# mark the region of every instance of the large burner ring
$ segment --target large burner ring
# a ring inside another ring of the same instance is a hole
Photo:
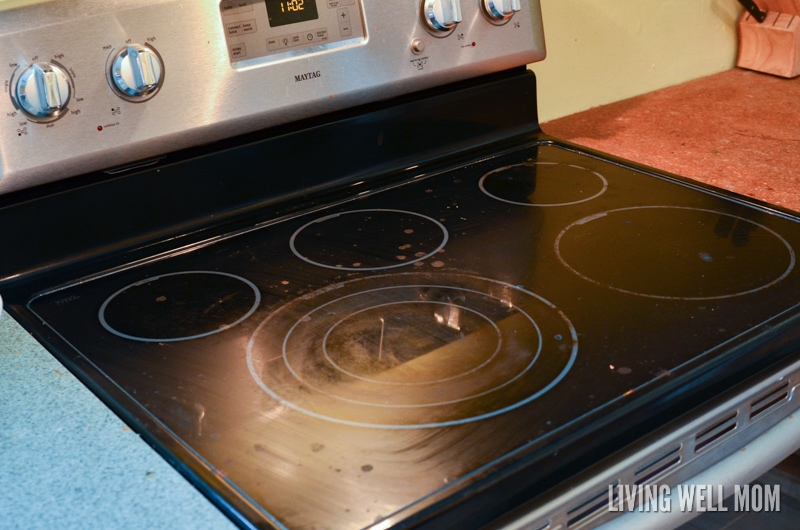
[[[559,383],[569,371],[577,356],[577,333],[567,317],[550,302],[518,286],[471,275],[408,273],[369,277],[340,283],[308,294],[277,309],[260,324],[248,343],[247,362],[255,382],[270,396],[291,409],[319,419],[355,426],[396,429],[444,427],[477,421],[506,413],[533,401]]]

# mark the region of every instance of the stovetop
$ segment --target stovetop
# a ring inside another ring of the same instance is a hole
[[[242,528],[476,528],[541,499],[603,458],[715,400],[735,386],[796,357],[799,220],[786,212],[568,145],[542,133],[538,126],[535,80],[524,66],[546,55],[539,2],[377,1],[292,4],[292,16],[274,18],[281,3],[256,1],[192,2],[135,0],[118,5],[81,0],[81,15],[72,18],[50,5],[17,9],[0,32],[14,54],[6,79],[9,150],[0,173],[0,287],[8,312],[221,510]]]
[[[122,407],[146,427],[179,465],[192,469],[219,499],[252,522],[290,528],[391,526],[426,517],[426,512],[470,498],[501,478],[525,471],[524,488],[534,491],[575,455],[586,455],[587,435],[599,446],[617,440],[645,420],[703,391],[702,386],[759,366],[759,358],[741,359],[771,338],[776,326],[797,314],[800,283],[794,250],[800,247],[800,226],[791,216],[545,140],[450,168],[428,173],[302,213],[271,220],[84,278],[32,298],[27,308],[94,368],[95,377],[111,381]]]

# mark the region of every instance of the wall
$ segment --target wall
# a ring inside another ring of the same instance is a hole
[[[548,57],[544,61],[530,66],[538,76],[540,121],[545,121],[604,104],[729,69],[735,66],[737,47],[736,23],[742,10],[736,0],[541,0]]]

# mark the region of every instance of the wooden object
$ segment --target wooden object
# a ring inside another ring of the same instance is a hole
[[[795,15],[800,15],[800,0],[756,0],[756,3],[764,9],[768,11],[773,11]]]
[[[789,78],[800,75],[800,0],[758,0],[759,7],[769,12],[764,23],[759,23],[749,13],[745,13],[739,21],[739,32],[740,42],[737,66]]]

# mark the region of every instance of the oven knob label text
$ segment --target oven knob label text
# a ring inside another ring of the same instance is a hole
[[[417,70],[424,70],[425,65],[427,64],[428,58],[429,57],[423,57],[419,58],[413,59],[409,62],[415,66]]]

